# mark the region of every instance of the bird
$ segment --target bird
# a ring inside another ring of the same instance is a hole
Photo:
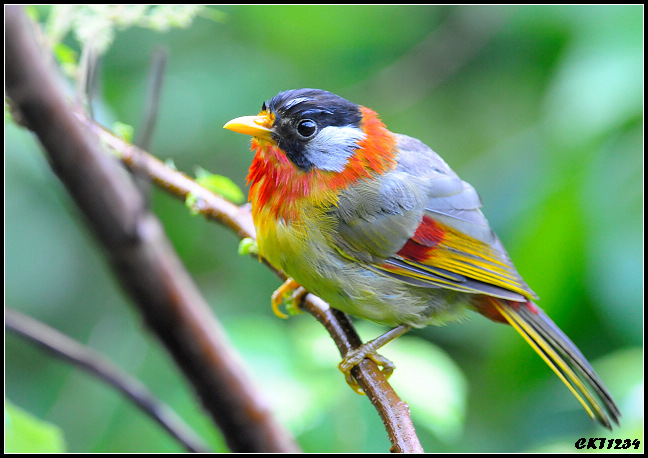
[[[511,325],[535,350],[575,396],[591,418],[612,431],[612,423],[619,424],[620,412],[607,388],[578,348],[533,300],[539,299],[518,273],[504,247],[481,211],[482,203],[474,187],[460,178],[437,153],[416,138],[390,132],[375,111],[324,90],[306,88],[283,91],[262,104],[259,115],[238,117],[225,124],[223,128],[251,136],[252,161],[247,176],[252,217],[256,232],[259,255],[290,278],[271,296],[276,314],[283,298],[301,286],[342,312],[392,327],[389,331],[344,356],[339,366],[352,388],[361,392],[350,371],[366,357],[375,361],[388,376],[393,370],[393,364],[378,354],[376,350],[411,329],[461,320],[472,310],[494,321]]]

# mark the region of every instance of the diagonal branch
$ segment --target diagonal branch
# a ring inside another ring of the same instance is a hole
[[[196,435],[170,407],[156,398],[148,389],[136,379],[125,373],[100,354],[48,326],[9,308],[5,308],[5,327],[10,330],[63,359],[68,361],[104,381],[121,392],[172,435],[190,452],[209,452],[208,448],[201,438]]]

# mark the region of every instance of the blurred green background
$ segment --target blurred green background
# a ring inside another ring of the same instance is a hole
[[[398,367],[391,380],[397,392],[409,403],[422,444],[427,452],[574,451],[574,442],[582,437],[643,438],[643,6],[524,6],[520,7],[438,6],[217,6],[223,20],[197,18],[189,28],[160,33],[136,27],[119,32],[102,62],[100,118],[107,126],[116,120],[139,126],[151,52],[160,45],[170,52],[159,117],[151,152],[191,174],[196,166],[230,177],[243,188],[251,156],[248,138],[221,129],[230,118],[257,113],[263,102],[282,90],[304,87],[323,88],[375,110],[392,131],[417,137],[441,154],[454,170],[480,192],[486,214],[524,278],[542,299],[539,303],[582,350],[611,390],[623,414],[621,427],[611,434],[593,423],[567,389],[513,330],[473,314],[465,323],[416,331],[387,346],[383,351]],[[107,268],[103,256],[28,131],[5,124],[5,303],[95,348],[142,381],[167,402],[218,451],[226,449],[169,357],[144,327]],[[280,321],[270,312],[269,297],[280,281],[254,259],[237,256],[237,238],[225,229],[191,215],[181,203],[154,189],[151,202],[179,253],[225,327],[255,381],[303,449],[310,452],[384,452],[390,449],[383,426],[367,399],[351,392],[336,368],[339,356],[324,330],[307,314]],[[12,403],[61,429],[68,452],[169,452],[183,449],[113,390],[8,333],[5,340],[5,397]],[[356,319],[363,339],[373,338],[385,329]]]

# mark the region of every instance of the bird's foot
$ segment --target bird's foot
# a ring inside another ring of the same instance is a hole
[[[382,335],[352,351],[348,352],[338,366],[340,370],[345,376],[345,378],[350,387],[358,394],[365,394],[351,373],[351,369],[367,358],[372,361],[381,368],[383,374],[387,379],[393,373],[395,366],[391,361],[377,353],[377,350],[397,337],[407,332],[411,327],[408,325],[402,324],[390,330]]]
[[[303,299],[307,292],[301,285],[291,278],[289,278],[272,294],[271,303],[272,309],[276,316],[283,319],[288,319],[289,316],[301,313],[299,307]],[[288,314],[281,311],[280,307],[285,301]]]
[[[351,369],[367,358],[374,362],[381,370],[385,378],[389,378],[395,369],[395,365],[389,360],[376,352],[371,348],[364,348],[371,343],[363,345],[359,348],[348,353],[343,360],[339,363],[338,367],[345,377],[347,383],[357,394],[364,395],[365,393],[351,373]]]

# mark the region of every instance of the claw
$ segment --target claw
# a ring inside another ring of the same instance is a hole
[[[355,350],[348,353],[338,366],[339,370],[344,374],[347,383],[357,394],[364,395],[366,394],[359,385],[354,377],[351,373],[351,369],[360,363],[363,359],[367,358],[374,362],[381,370],[385,378],[389,378],[392,374],[396,366],[391,361],[374,351],[367,353],[368,350],[373,350],[370,348],[365,348],[372,343],[371,342]]]
[[[358,394],[365,394],[351,373],[351,369],[360,363],[363,359],[368,358],[382,368],[381,371],[386,378],[390,377],[396,366],[388,359],[378,354],[377,350],[397,337],[405,333],[410,329],[409,325],[402,324],[392,329],[384,334],[352,351],[348,352],[338,366],[340,370],[344,374],[348,385]]]
[[[291,278],[289,278],[272,294],[271,301],[272,309],[276,316],[282,319],[288,319],[290,315],[283,313],[280,309],[280,307],[286,298],[290,296],[290,300],[297,306],[292,306],[286,307],[291,314],[299,313],[299,305],[307,292],[301,285]]]

